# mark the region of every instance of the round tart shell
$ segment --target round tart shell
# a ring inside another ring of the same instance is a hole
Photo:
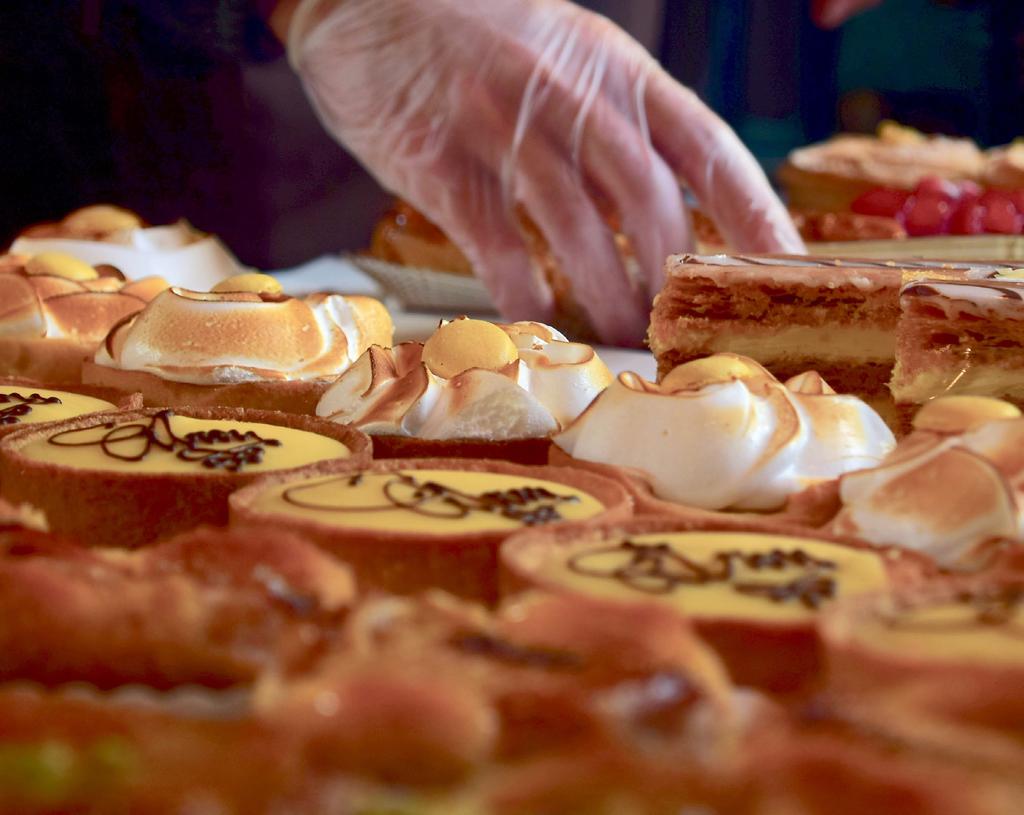
[[[253,409],[307,415],[314,415],[316,405],[330,384],[330,380],[248,382],[223,385],[201,385],[166,380],[149,372],[121,370],[87,361],[82,367],[82,380],[88,384],[130,392],[141,392],[146,407],[225,407]]]
[[[501,440],[456,439],[452,440],[424,439],[409,436],[387,435],[373,435],[374,459],[448,458],[501,460],[524,465],[545,465],[549,463],[549,450],[553,445],[548,437]]]
[[[60,390],[93,397],[112,403],[117,410],[137,410],[143,408],[143,399],[140,393],[126,393],[122,391],[103,387],[83,385],[62,385],[56,388],[43,382],[27,379],[8,377],[0,377],[0,386],[20,386],[32,389],[43,389]],[[10,425],[0,425],[0,439],[27,426],[19,423]]]
[[[791,496],[783,508],[768,512],[736,512],[707,510],[662,499],[655,496],[641,471],[613,465],[576,459],[554,444],[550,445],[547,462],[553,466],[564,466],[586,470],[617,481],[627,489],[633,498],[636,516],[651,516],[688,522],[755,523],[763,532],[777,526],[779,532],[786,532],[795,526],[813,529],[824,525],[832,519],[841,507],[838,495],[838,479],[815,485]]]
[[[160,540],[203,524],[220,525],[228,523],[227,497],[235,490],[258,479],[263,473],[212,471],[183,474],[116,472],[97,469],[73,469],[46,462],[37,462],[20,453],[26,445],[45,435],[94,426],[98,417],[109,415],[120,423],[153,417],[160,410],[152,408],[113,414],[96,414],[36,427],[26,427],[0,441],[0,480],[6,500],[33,504],[45,512],[52,531],[76,537],[89,544],[133,548]],[[262,423],[310,432],[340,441],[350,449],[350,458],[336,460],[337,472],[365,467],[371,459],[371,444],[368,437],[351,427],[308,417],[277,412],[229,408],[176,408],[175,414],[199,419]],[[293,473],[303,468],[293,468],[282,472]]]
[[[500,591],[503,597],[531,589],[569,593],[574,591],[546,578],[524,564],[524,554],[539,547],[561,547],[586,539],[595,541],[614,540],[633,535],[703,531],[725,531],[784,535],[877,552],[884,558],[891,584],[895,586],[915,584],[933,571],[930,562],[916,554],[879,549],[799,527],[762,523],[739,516],[718,519],[637,517],[625,523],[612,523],[585,529],[530,529],[510,537],[501,548],[499,568]],[[735,683],[785,694],[810,692],[819,686],[823,677],[823,651],[818,630],[818,614],[803,619],[789,621],[700,616],[689,617],[699,634],[719,653]],[[637,602],[649,602],[638,594]]]
[[[230,503],[231,525],[282,526],[299,533],[349,563],[361,589],[373,589],[408,595],[435,587],[466,598],[494,604],[498,596],[498,549],[511,532],[496,530],[457,535],[443,534],[438,535],[339,527],[302,518],[288,517],[255,509],[253,503],[268,488],[285,482],[349,472],[353,469],[335,460],[315,464],[294,472],[269,475],[232,496]],[[606,509],[592,519],[565,521],[551,526],[577,530],[588,529],[605,522],[623,521],[633,514],[629,494],[618,484],[590,473],[555,467],[529,467],[501,461],[448,458],[378,460],[364,469],[376,473],[423,470],[449,470],[496,473],[555,482],[586,492],[602,503]]]

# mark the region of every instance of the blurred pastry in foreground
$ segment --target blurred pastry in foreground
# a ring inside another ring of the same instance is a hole
[[[545,464],[551,435],[569,425],[612,379],[609,370],[589,345],[567,342],[564,336],[550,326],[529,322],[500,325],[463,317],[441,324],[425,343],[403,343],[393,349],[370,347],[324,394],[316,408],[316,415],[352,425],[373,436],[375,457],[457,456],[471,458],[500,458],[530,464]]]
[[[275,412],[200,408],[152,409],[100,414],[25,428],[0,440],[0,480],[8,500],[29,502],[45,512],[54,531],[77,538],[87,545],[138,547],[205,523],[224,524],[228,519],[227,495],[270,471],[296,469],[314,462],[337,458],[353,468],[365,466],[370,456],[369,439],[352,428],[311,418]]]
[[[148,406],[223,406],[256,408],[310,414],[330,382],[373,344],[390,346],[393,333],[391,317],[380,302],[369,297],[316,294],[297,299],[284,294],[275,278],[258,274],[244,274],[225,280],[208,293],[172,287],[158,296],[141,312],[121,321],[110,332],[83,373],[87,383],[141,392]]]
[[[839,599],[887,590],[892,585],[917,579],[923,568],[923,560],[866,547],[855,547],[793,531],[782,533],[754,520],[728,522],[639,518],[634,521],[587,530],[528,530],[511,538],[500,550],[506,591],[528,587],[607,600],[662,603],[695,624],[698,632],[718,651],[735,681],[787,692],[807,689],[819,680],[820,658],[815,625],[819,611]]]
[[[81,383],[83,362],[92,356],[111,328],[125,318],[139,311],[168,285],[163,279],[153,277],[127,283],[119,270],[108,266],[94,267],[74,256],[56,252],[33,255],[0,255],[0,376],[20,376],[55,385]]]
[[[349,570],[311,544],[279,530],[270,535],[251,529],[244,534],[203,528],[134,554],[85,548],[55,537],[28,532],[0,534],[0,680],[29,681],[51,686],[77,681],[104,688],[137,683],[163,689],[186,684],[220,687],[251,681],[304,638],[308,641],[354,599],[354,586]]]
[[[718,354],[681,365],[669,371],[658,385],[624,372],[565,430],[553,436],[552,463],[585,466],[628,468],[639,512],[686,517],[711,517],[722,511],[759,511],[776,520],[787,520],[786,503],[791,496],[853,470],[877,465],[896,444],[892,433],[876,412],[857,397],[838,394],[813,370],[782,383],[753,360],[733,354]]]
[[[98,204],[78,209],[59,221],[39,224],[26,228],[10,247],[13,252],[32,254],[51,251],[69,253],[91,264],[110,264],[116,266],[131,280],[154,275],[164,277],[172,285],[205,290],[221,280],[245,270],[219,239],[197,230],[184,220],[168,225],[150,226],[136,213],[117,206]]]
[[[493,602],[497,595],[497,548],[514,531],[530,526],[554,525],[587,526],[603,520],[621,520],[632,514],[629,496],[619,484],[593,474],[564,468],[526,467],[505,462],[428,459],[376,461],[370,468],[352,468],[348,462],[331,462],[260,480],[231,498],[232,525],[257,528],[278,527],[298,532],[349,563],[361,588],[406,594],[437,587],[467,598]]]

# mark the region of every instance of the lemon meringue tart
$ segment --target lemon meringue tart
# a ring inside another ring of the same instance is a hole
[[[237,493],[230,502],[232,525],[277,525],[299,532],[349,563],[360,586],[405,594],[436,587],[467,598],[493,601],[497,594],[497,548],[512,532],[535,525],[588,526],[599,521],[622,519],[631,515],[631,501],[622,486],[599,476],[566,468],[532,467],[494,460],[435,459],[375,461],[370,468],[354,469],[345,462],[323,462],[297,472],[270,476]]]
[[[786,692],[809,687],[819,680],[820,652],[816,629],[820,611],[840,599],[881,591],[926,569],[926,564],[915,556],[847,544],[794,529],[783,534],[755,523],[726,527],[710,522],[639,518],[632,521],[582,530],[528,530],[511,537],[501,548],[502,587],[505,594],[531,588],[631,602],[665,603],[696,624],[699,633],[720,653],[732,677],[740,684]]]
[[[471,458],[499,458],[525,464],[546,464],[551,434],[569,425],[612,380],[609,370],[589,345],[570,342],[554,328],[532,321],[501,325],[463,317],[442,324],[425,343],[403,343],[393,349],[371,348],[325,392],[316,409],[317,415],[353,425],[373,436],[376,458],[451,456]]]
[[[141,392],[148,406],[225,406],[254,408],[311,414],[327,386],[372,344],[390,346],[394,329],[389,313],[379,301],[366,297],[316,294],[300,299],[283,294],[279,282],[267,275],[248,273],[227,279],[206,293],[172,287],[154,299],[145,309],[114,327],[83,372],[87,383]]]
[[[892,433],[875,411],[857,397],[838,394],[813,371],[781,383],[753,359],[723,352],[677,366],[657,385],[629,372],[621,374],[569,427],[554,436],[549,460],[554,464],[585,467],[627,480],[641,514],[712,518],[744,512],[759,512],[763,518],[807,523],[819,518],[826,520],[834,499],[822,490],[823,507],[815,506],[816,495],[810,494],[796,506],[788,506],[790,498],[821,484],[833,483],[843,473],[878,464],[896,443]]]
[[[7,255],[0,257],[0,376],[20,376],[55,385],[82,383],[82,363],[93,355],[110,329],[121,320],[139,311],[168,284],[155,276],[127,283],[120,271],[110,266],[94,267],[71,255],[57,252],[45,252],[33,256]]]
[[[294,470],[318,461],[336,460],[340,469],[364,467],[370,457],[369,439],[352,428],[297,415],[230,408],[149,409],[95,415],[21,429],[0,441],[0,477],[7,500],[31,503],[45,512],[53,530],[95,545],[134,547],[161,539],[204,523],[223,524],[227,522],[227,497],[232,491],[271,471]]]

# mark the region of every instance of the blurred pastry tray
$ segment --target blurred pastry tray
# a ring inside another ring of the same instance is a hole
[[[830,257],[856,257],[886,260],[928,259],[954,261],[1021,261],[1024,266],[1024,237],[1013,235],[999,235],[992,234],[975,236],[943,236],[894,239],[864,240],[807,244],[808,253]]]
[[[387,296],[397,301],[404,310],[452,313],[495,314],[496,310],[486,289],[479,278],[443,272],[426,268],[403,266],[363,255],[353,255],[348,258],[353,264],[380,284]]]

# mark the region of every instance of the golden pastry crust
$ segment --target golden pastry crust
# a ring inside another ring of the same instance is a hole
[[[133,548],[157,541],[205,523],[223,525],[228,519],[227,498],[233,491],[255,480],[261,473],[217,471],[176,474],[121,472],[98,470],[68,470],[56,464],[32,460],[19,452],[27,445],[50,434],[95,426],[95,418],[82,417],[65,422],[26,428],[0,441],[0,481],[9,500],[30,502],[47,513],[53,531],[77,537],[90,544]],[[350,427],[303,416],[279,412],[228,408],[176,408],[176,415],[199,419],[263,423],[314,433],[341,442],[350,450],[350,457],[339,462],[339,470],[361,468],[369,462],[372,448],[368,437]],[[151,419],[161,411],[152,408],[116,414],[119,422]]]
[[[529,438],[506,440],[482,440],[472,439],[450,440],[424,439],[408,436],[374,434],[373,439],[375,460],[434,458],[482,459],[499,460],[525,465],[544,465],[549,463],[550,452],[553,448],[550,438]]]
[[[81,365],[83,383],[123,392],[138,392],[142,394],[145,405],[149,407],[218,407],[274,411],[309,416],[314,414],[316,405],[330,384],[330,380],[263,381],[221,385],[199,385],[167,380],[148,372],[119,369],[97,364],[90,360]]]
[[[932,572],[932,565],[923,557],[892,550],[883,550],[798,527],[763,523],[751,518],[710,519],[693,517],[687,519],[638,517],[629,522],[596,526],[583,530],[566,529],[526,530],[509,538],[500,551],[501,587],[503,596],[534,588],[578,596],[586,591],[570,587],[544,573],[546,559],[591,548],[618,546],[636,536],[653,537],[664,534],[695,532],[722,532],[722,547],[729,547],[729,534],[749,533],[784,537],[778,546],[782,547],[787,539],[806,539],[811,543],[834,547],[835,554],[856,552],[876,558],[875,565],[891,584],[914,584]],[[702,637],[715,648],[736,682],[781,693],[809,692],[822,681],[822,652],[817,630],[818,609],[828,604],[838,589],[833,585],[809,580],[816,576],[808,571],[808,582],[792,582],[793,594],[785,593],[778,598],[764,596],[773,603],[800,603],[809,613],[791,617],[739,615],[688,614]],[[662,579],[650,569],[660,568],[657,562],[642,560],[636,563],[637,575]],[[628,597],[635,602],[649,602],[660,594],[638,589]],[[822,576],[829,578],[833,567],[823,567]],[[618,580],[617,571],[608,575]]]
[[[230,501],[232,525],[242,527],[275,525],[293,529],[351,565],[359,585],[403,595],[438,587],[458,596],[492,602],[497,598],[497,549],[510,533],[506,531],[486,531],[452,535],[336,527],[310,519],[279,515],[256,508],[255,502],[265,490],[291,481],[352,472],[352,468],[336,462],[322,462],[292,473],[270,475],[236,494]],[[592,495],[605,507],[594,519],[563,521],[556,525],[587,528],[603,520],[621,520],[631,516],[632,506],[628,494],[619,484],[592,474],[567,468],[527,467],[503,461],[447,458],[376,460],[366,471],[376,473],[428,470],[497,473],[564,484]]]

